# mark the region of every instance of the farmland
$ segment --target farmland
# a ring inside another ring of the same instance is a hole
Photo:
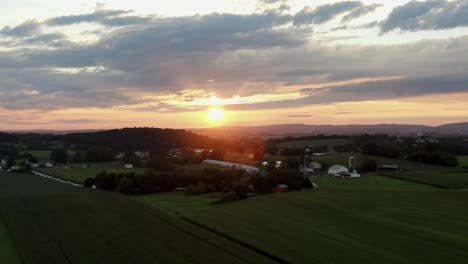
[[[460,166],[461,167],[468,168],[468,156],[459,156],[458,159]]]
[[[206,209],[210,207],[211,203],[219,199],[218,194],[196,195],[185,195],[184,192],[171,192],[167,193],[164,193],[148,195],[136,196],[134,198],[147,204],[153,207],[155,207],[172,214],[178,215],[182,215],[186,216],[191,215],[201,210]]]
[[[294,263],[375,263],[377,259],[379,263],[462,263],[468,256],[468,213],[465,202],[468,197],[468,191],[442,190],[409,182],[377,176],[378,178],[349,179],[345,180],[325,178],[319,183],[320,189],[256,197],[248,200],[197,211],[191,218],[197,222],[214,229],[226,235],[258,247],[263,250]]]
[[[349,144],[351,141],[347,139],[308,139],[304,140],[298,140],[294,141],[294,140],[278,144],[277,147],[284,148],[288,147],[293,148],[315,147],[322,146],[327,146],[329,150],[333,150],[333,146]]]
[[[32,175],[15,175],[0,173],[0,186],[6,186],[0,192],[0,213],[8,227],[18,253],[24,263],[136,263],[208,263],[269,263],[269,260],[253,252],[192,225],[179,220],[151,207],[119,194],[85,190],[51,181]],[[34,188],[27,187],[29,180],[34,181]]]
[[[371,156],[364,156],[359,154],[343,153],[335,153],[318,157],[312,157],[312,160],[322,163],[325,165],[330,166],[334,164],[348,165],[348,157],[352,155],[356,157],[356,166],[359,168],[364,160],[368,159],[372,159],[376,160],[379,166],[384,164],[399,165],[403,168],[403,172],[393,173],[395,172],[386,172],[387,176],[399,178],[432,185],[443,188],[462,188],[468,185],[468,170],[461,168],[442,167],[403,160]]]
[[[120,162],[109,162],[105,163],[91,163],[87,164],[87,168],[82,166],[86,164],[72,164],[61,165],[57,168],[38,168],[37,170],[46,174],[59,178],[78,183],[83,183],[85,179],[90,177],[92,178],[96,176],[99,172],[104,171],[118,173],[127,173],[131,172],[140,173],[144,172],[144,169],[138,168],[128,169],[124,168],[124,164]]]
[[[11,239],[7,228],[3,220],[3,219],[0,218],[0,260],[2,260],[2,263],[15,264],[20,264],[21,262]]]

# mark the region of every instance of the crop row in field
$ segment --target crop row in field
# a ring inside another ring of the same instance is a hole
[[[189,224],[171,217],[150,207],[121,195],[112,193],[82,191],[80,194],[0,197],[0,210],[6,221],[24,263],[175,263],[268,263],[269,260],[235,244]]]
[[[373,178],[349,180],[332,179],[328,182],[319,182],[319,189],[258,197],[239,202],[197,211],[190,218],[195,221],[236,239],[256,246],[263,250],[274,254],[293,263],[462,263],[468,256],[468,213],[465,202],[468,197],[468,191],[444,190],[421,186],[409,182],[395,183],[393,179],[379,178],[379,182],[369,182]],[[371,187],[379,184],[390,185],[388,189]],[[359,181],[365,187],[359,190]],[[346,184],[355,184],[347,189]],[[404,183],[412,186],[403,188]]]
[[[6,226],[2,218],[0,216],[0,259],[2,263],[13,264],[20,264],[21,262],[18,254],[11,239],[10,235]]]

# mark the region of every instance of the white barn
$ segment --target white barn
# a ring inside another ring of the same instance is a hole
[[[344,166],[340,165],[334,165],[330,167],[328,171],[328,174],[334,176],[341,176],[340,173],[345,172],[349,172],[349,169]]]
[[[208,159],[203,161],[204,164],[210,164],[233,168],[244,170],[248,172],[259,172],[259,170],[257,167],[241,164],[223,161]]]

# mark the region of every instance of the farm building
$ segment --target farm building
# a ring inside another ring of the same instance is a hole
[[[244,170],[248,172],[259,172],[259,170],[257,167],[241,164],[223,161],[207,159],[202,162],[205,164],[211,164],[216,165],[238,169]]]
[[[310,175],[315,173],[315,170],[314,169],[305,167],[306,168],[302,168],[301,167],[300,172],[305,175]]]
[[[361,175],[354,171],[352,172],[347,171],[342,171],[344,172],[340,172],[339,175],[343,177],[357,178],[360,177],[360,176]]]
[[[287,184],[280,184],[275,188],[275,192],[277,193],[288,192],[289,190],[289,188]]]
[[[310,168],[311,168],[315,170],[320,170],[322,169],[322,165],[320,163],[316,162],[310,162],[310,166],[309,164]]]
[[[150,157],[149,152],[143,151],[137,151],[133,153],[138,157],[142,159],[146,159]]]
[[[343,172],[349,172],[349,169],[344,166],[340,165],[334,165],[330,167],[328,171],[328,174],[332,176],[341,176],[340,173]]]
[[[383,165],[379,167],[380,170],[395,171],[401,171],[401,167],[398,165]]]

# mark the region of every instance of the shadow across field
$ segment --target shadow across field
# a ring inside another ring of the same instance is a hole
[[[8,229],[23,264],[35,263],[33,264],[70,263],[76,264],[101,263],[123,264],[133,263],[275,263],[269,259],[219,236],[176,218],[121,194],[89,190],[59,183],[33,175],[0,173],[0,213]]]

